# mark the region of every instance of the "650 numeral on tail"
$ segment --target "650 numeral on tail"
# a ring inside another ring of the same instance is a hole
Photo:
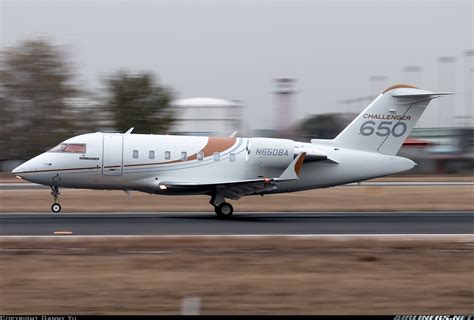
[[[407,131],[407,127],[406,123],[402,122],[397,122],[392,128],[393,121],[381,121],[376,128],[376,122],[370,120],[363,123],[360,128],[360,134],[364,136],[370,136],[374,134],[381,137],[386,137],[391,135],[395,137],[400,137],[404,135]]]

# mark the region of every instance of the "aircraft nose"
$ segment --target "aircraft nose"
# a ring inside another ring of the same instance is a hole
[[[39,155],[23,163],[17,167],[12,170],[12,174],[22,179],[35,183],[42,183],[43,179],[41,172],[45,165],[45,159],[43,155]]]
[[[36,162],[38,162],[34,160],[38,157],[33,158],[23,163],[12,170],[12,174],[22,177],[24,173],[29,173],[36,170],[37,168]]]
[[[17,167],[12,170],[12,174],[14,174],[19,175],[23,170],[23,165],[21,165]]]

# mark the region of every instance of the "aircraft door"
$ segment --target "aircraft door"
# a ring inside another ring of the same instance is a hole
[[[122,175],[123,165],[123,135],[115,134],[103,134],[103,152],[102,173],[103,175],[118,176]]]

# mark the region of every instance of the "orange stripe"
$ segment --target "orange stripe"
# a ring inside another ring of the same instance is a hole
[[[32,173],[45,172],[50,172],[61,171],[78,170],[82,170],[99,169],[102,167],[86,167],[82,168],[72,168],[56,169],[44,170],[30,171],[26,171],[15,173],[18,174]]]
[[[303,152],[301,156],[298,160],[295,165],[295,172],[299,178],[300,175],[300,172],[302,168],[303,164],[306,154],[306,152]]]
[[[167,164],[172,163],[181,162],[184,160],[171,160],[173,161],[168,161],[156,163],[150,163],[134,164],[129,164],[123,166],[127,167],[139,166],[154,165]]]
[[[217,152],[222,152],[230,148],[235,144],[236,140],[236,138],[224,137],[209,137],[209,139],[207,145],[200,151],[204,153],[204,157],[207,157],[212,155]]]
[[[195,160],[197,159],[197,154],[202,151],[205,157],[211,156],[217,152],[222,152],[228,149],[234,145],[236,141],[236,138],[222,137],[209,137],[206,145],[203,149],[196,153],[186,158],[186,160],[175,160],[164,162],[154,163],[128,164],[124,166],[126,167],[141,166],[154,165],[167,164]]]
[[[400,88],[409,88],[418,89],[417,87],[413,85],[403,84],[397,84],[395,85],[394,85],[386,89],[383,93],[384,94],[389,91],[392,90]]]

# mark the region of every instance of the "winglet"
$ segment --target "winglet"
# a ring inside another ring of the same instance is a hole
[[[306,152],[300,152],[285,170],[277,180],[294,180],[299,179],[301,170],[306,154]]]
[[[134,127],[132,127],[123,134],[130,134],[134,129]]]
[[[237,135],[238,131],[234,131],[231,135],[228,136],[231,138],[233,138]]]

